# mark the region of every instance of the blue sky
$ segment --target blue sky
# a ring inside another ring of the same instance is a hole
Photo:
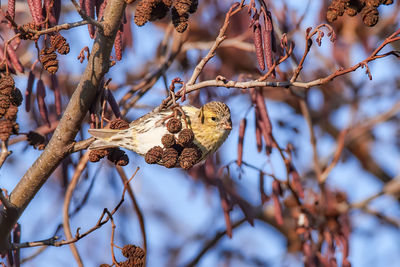
[[[129,177],[138,165],[142,168],[131,184],[145,216],[149,243],[149,266],[166,266],[166,247],[184,246],[180,264],[192,259],[199,249],[199,243],[189,242],[198,234],[204,234],[209,238],[218,230],[226,229],[218,194],[215,188],[205,188],[203,184],[194,181],[180,170],[146,165],[143,159],[129,151],[130,163],[124,169]],[[351,216],[354,229],[351,237],[350,258],[353,266],[399,266],[400,238],[398,229],[383,225],[371,216],[356,212]],[[240,249],[249,257],[259,257],[273,266],[301,266],[301,255],[290,255],[286,254],[285,239],[270,226],[257,222],[253,228],[247,223],[234,231],[233,239],[223,238],[218,249],[206,254],[199,266],[222,266],[219,253],[223,249]],[[111,209],[118,203],[122,190],[121,181],[107,161],[96,164],[89,163],[88,179],[82,179],[74,196],[73,203],[79,203],[92,179],[96,179],[87,205],[71,221],[72,229],[82,228],[81,233],[95,224],[104,207]],[[62,220],[62,208],[63,194],[60,182],[51,177],[28,207],[20,220],[22,227],[22,242],[49,238]],[[297,147],[300,154],[294,160],[301,174],[309,170],[312,157],[308,131],[304,120],[284,104],[266,100],[273,125],[274,134],[282,148],[290,141]],[[359,201],[379,191],[383,185],[363,170],[354,158],[338,164],[329,177],[328,184],[347,193],[351,201]],[[143,63],[152,58],[159,42],[162,38],[162,32],[150,23],[138,29],[134,24],[134,49],[125,54],[123,60],[113,67],[107,77],[112,77],[114,82],[123,82],[125,72],[138,70]],[[11,190],[41,152],[20,143],[10,148],[14,151],[0,171],[1,187]],[[109,223],[76,244],[84,258],[84,263],[91,267],[104,262],[110,263],[111,258],[109,244],[111,228]],[[399,152],[393,147],[394,127],[391,123],[384,123],[373,130],[380,139],[376,149],[376,159],[391,173],[398,173]],[[117,226],[116,244],[123,245],[127,242],[140,245],[141,239],[139,226],[130,201],[128,197],[115,219]],[[227,103],[231,108],[234,128],[221,150],[222,164],[235,160],[239,121],[248,108],[248,94],[230,98]],[[82,47],[93,42],[87,38],[87,27],[70,30],[65,35],[71,45],[71,55],[62,57],[60,65],[78,78],[85,66],[77,61],[76,57]],[[388,58],[369,64],[374,78],[362,88],[361,93],[367,96],[378,90],[390,92],[389,88],[382,88],[379,84],[393,75],[391,70],[398,68],[398,62]],[[41,255],[30,262],[25,266],[71,266],[73,259],[68,246],[57,248],[49,248]],[[256,147],[253,135],[254,115],[250,112],[248,118],[248,133],[245,138],[244,160],[258,166],[265,166],[265,156],[254,152]],[[359,118],[371,116],[388,109],[400,99],[397,95],[363,102],[360,108]],[[257,185],[258,173],[246,167],[240,181],[234,175],[233,180],[242,186],[247,197],[254,203],[258,203]],[[398,202],[388,196],[373,202],[371,206],[399,219],[400,213]],[[155,106],[161,102],[164,95],[163,83],[157,82],[151,94],[147,95],[139,102]],[[334,153],[335,141],[326,136],[319,136],[318,151],[323,159]],[[350,122],[350,109],[342,108],[334,116],[335,125],[345,128]],[[25,111],[21,107],[18,119],[23,133],[36,127],[29,125]],[[280,158],[273,152],[271,160],[276,175],[283,175],[285,170]],[[281,119],[287,120],[300,130],[298,134],[292,133],[278,127],[276,122]],[[318,106],[322,96],[317,90],[310,90],[310,107]],[[355,80],[367,80],[363,69],[349,75]],[[295,10],[304,10],[304,4],[299,1],[291,1],[289,7]],[[361,49],[353,53],[352,63],[366,57]],[[132,110],[127,116],[132,119],[141,116],[147,110]],[[330,43],[325,39],[321,48],[312,47],[322,53],[329,51]],[[169,80],[182,74],[172,67],[167,76]],[[315,24],[314,17],[307,16],[301,27]],[[163,211],[173,219],[168,224],[159,218]],[[16,79],[16,85],[24,91],[26,79]],[[296,51],[302,51],[304,44],[297,35]],[[241,218],[242,212],[236,209],[232,212],[232,219]],[[23,257],[31,255],[37,248],[22,250]],[[80,20],[78,16],[69,14],[68,21]],[[318,2],[312,0],[311,9],[317,8]],[[310,60],[305,66],[312,67],[315,63]],[[229,94],[230,90],[221,88],[222,93]],[[49,89],[47,99],[54,98]],[[116,94],[117,99],[123,95],[124,91]],[[16,161],[25,163],[20,167]],[[118,252],[117,258],[123,259]]]

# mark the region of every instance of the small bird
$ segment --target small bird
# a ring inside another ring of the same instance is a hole
[[[152,148],[156,146],[162,146],[161,140],[164,135],[169,133],[165,124],[166,119],[173,114],[173,110],[165,110],[163,111],[151,111],[138,119],[130,123],[128,129],[121,130],[109,129],[89,129],[89,133],[97,139],[89,146],[90,150],[117,147],[122,147],[133,151],[142,156],[143,156]],[[183,125],[187,125],[187,127],[193,131],[194,137],[193,143],[201,150],[201,155],[198,162],[204,160],[208,155],[213,153],[221,146],[228,136],[232,128],[231,116],[229,108],[225,103],[213,101],[206,104],[199,108],[191,106],[181,106],[185,116],[180,116]],[[184,118],[186,116],[186,123]]]

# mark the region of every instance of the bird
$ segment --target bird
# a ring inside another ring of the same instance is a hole
[[[111,129],[89,129],[88,132],[96,139],[89,147],[90,150],[102,149],[116,147],[121,147],[133,151],[144,157],[150,149],[156,146],[162,146],[161,140],[164,135],[169,133],[165,124],[165,122],[168,118],[173,116],[173,109],[159,111],[155,108],[154,110],[135,120],[129,124],[129,128],[123,130]],[[184,116],[179,116],[182,123],[192,130],[194,135],[193,143],[200,149],[201,153],[197,163],[203,161],[209,155],[215,152],[224,142],[227,138],[232,128],[231,116],[229,107],[224,103],[216,101],[212,101],[205,104],[200,108],[187,105],[181,106],[181,110],[184,112]],[[175,133],[176,138],[179,135]]]

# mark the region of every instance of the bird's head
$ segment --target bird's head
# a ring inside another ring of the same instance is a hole
[[[230,112],[229,108],[225,103],[213,101],[208,103],[201,107],[199,114],[199,118],[201,123],[208,127],[213,129],[216,131],[226,133],[228,134],[232,128],[232,124]]]

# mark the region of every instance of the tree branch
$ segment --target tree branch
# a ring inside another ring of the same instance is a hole
[[[109,69],[110,65],[110,57],[116,33],[119,27],[126,4],[124,0],[117,0],[109,2],[104,13],[104,31],[97,34],[92,48],[92,52],[85,70],[78,85],[52,138],[41,155],[29,169],[21,179],[10,195],[10,203],[13,207],[12,210],[7,210],[0,215],[0,248],[4,249],[8,247],[6,240],[12,228],[27,206],[51,174],[63,159],[72,152],[73,148],[71,145],[92,102],[96,99],[97,89],[102,79]]]

